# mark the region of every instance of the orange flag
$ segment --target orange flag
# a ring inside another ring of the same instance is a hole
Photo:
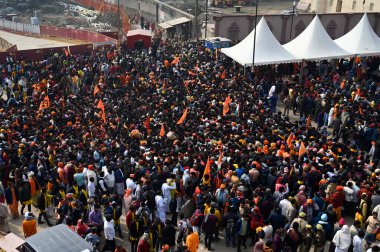
[[[217,163],[218,169],[220,169],[222,164],[223,156],[223,151],[220,151],[220,153]]]
[[[40,103],[39,110],[45,109],[49,107],[50,107],[50,101],[48,96],[45,96],[44,100]]]
[[[150,117],[148,116],[145,121],[144,124],[144,126],[148,132],[150,128]]]
[[[95,84],[94,93],[94,97],[99,91],[100,93],[100,90],[98,86],[96,85]]]
[[[221,75],[221,79],[225,79],[227,75],[226,70],[225,68]]]
[[[306,152],[307,154],[307,150],[304,144],[304,142],[301,142],[301,144],[299,150],[299,157],[303,156]]]
[[[231,101],[230,96],[228,96],[223,104],[223,116],[227,114],[230,109],[229,105]]]
[[[105,109],[104,104],[103,104],[102,100],[99,100],[97,107],[98,108],[102,110],[104,113]]]
[[[188,108],[186,108],[183,113],[183,114],[177,123],[177,125],[181,125],[185,120],[188,112]]]
[[[211,170],[210,159],[208,156],[208,158],[205,169],[203,175],[202,179],[203,178],[204,178],[205,175],[208,174],[210,175],[211,174]]]
[[[294,139],[294,134],[292,133],[291,132],[286,142],[289,149],[293,149],[293,145],[292,142]]]
[[[359,105],[358,111],[359,109],[359,114],[362,115],[364,114],[363,111],[362,107]]]
[[[164,137],[165,133],[164,123],[163,125],[162,123],[161,127],[160,134],[159,132],[160,137]]]
[[[98,108],[102,110],[101,119],[102,117],[104,124],[106,121],[105,108],[103,103],[102,100],[99,100],[97,107]]]
[[[307,119],[306,128],[306,129],[310,129],[309,128],[311,124],[311,121],[310,114]]]
[[[16,118],[15,123],[16,126],[20,127],[19,121],[18,118]]]

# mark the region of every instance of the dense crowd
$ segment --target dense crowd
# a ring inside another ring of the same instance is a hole
[[[96,247],[104,239],[103,251],[124,251],[127,245],[131,252],[178,251],[196,252],[202,239],[206,249],[212,251],[215,244],[223,238],[226,246],[238,250],[251,246],[254,252],[275,251],[323,251],[327,242],[331,251],[380,251],[375,245],[378,235],[380,203],[379,130],[379,85],[372,74],[379,66],[379,58],[361,58],[308,65],[305,78],[300,81],[299,70],[292,65],[268,66],[256,68],[255,74],[244,75],[244,69],[221,55],[205,49],[201,43],[189,42],[176,38],[164,43],[155,41],[149,50],[133,51],[122,47],[104,49],[76,56],[67,52],[46,55],[46,60],[39,62],[13,61],[11,57],[1,66],[4,95],[0,98],[0,174],[1,180],[0,203],[0,227],[9,233],[8,208],[13,219],[25,214],[22,228],[26,238],[36,233],[36,225],[50,225],[65,224]],[[32,213],[32,205],[40,211],[37,220]],[[116,230],[122,241],[121,245],[115,242]],[[123,214],[126,220],[126,228],[120,224]],[[283,80],[283,75],[290,75],[289,80]],[[279,103],[284,110],[276,111]],[[346,220],[355,220],[351,226]]]

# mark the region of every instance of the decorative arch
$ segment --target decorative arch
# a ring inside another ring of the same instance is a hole
[[[304,22],[302,21],[304,20],[301,20],[296,24],[295,29],[295,36],[293,37],[296,37],[303,32],[306,28],[306,26]]]
[[[239,37],[240,27],[236,24],[238,23],[235,22],[231,23],[231,24],[228,29],[228,35],[231,40],[236,41],[240,38]]]
[[[332,39],[335,39],[336,33],[337,24],[336,24],[335,20],[330,20],[330,21],[327,25],[326,30],[328,34],[329,34]]]

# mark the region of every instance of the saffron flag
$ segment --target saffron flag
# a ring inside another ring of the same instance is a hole
[[[311,124],[311,121],[310,114],[307,119],[306,128],[306,129],[310,129],[309,128]]]
[[[229,111],[230,110],[229,105],[231,101],[230,96],[228,96],[223,104],[223,116],[227,114]]]
[[[292,141],[294,140],[294,134],[292,133],[291,132],[286,142],[289,149],[293,149],[293,145]]]
[[[223,157],[223,151],[220,151],[220,153],[217,163],[218,169],[222,169],[221,168]]]
[[[42,102],[40,103],[39,110],[45,109],[49,107],[50,107],[50,100],[48,96],[45,96]]]
[[[102,112],[101,117],[104,123],[106,122],[105,108],[103,103],[102,100],[99,100],[97,107],[98,108],[102,110]]]
[[[99,100],[97,107],[98,108],[102,110],[104,113],[105,109],[104,104],[103,104],[102,100]]]
[[[227,75],[226,70],[225,68],[221,75],[222,76],[220,76],[222,80],[223,78],[223,81],[226,77]]]
[[[100,93],[100,90],[98,86],[96,85],[95,84],[94,93],[94,97],[99,91]]]
[[[306,152],[307,154],[307,150],[304,144],[304,142],[301,142],[301,144],[299,150],[299,157],[303,156]]]
[[[150,117],[148,116],[145,121],[144,124],[144,126],[148,132],[150,128]]]
[[[211,172],[210,158],[208,157],[206,165],[202,178],[204,179],[204,176],[207,174],[209,174],[210,176]]]
[[[364,114],[363,111],[362,107],[359,105],[358,111],[359,109],[359,114],[362,115]]]
[[[185,120],[188,112],[188,108],[186,108],[183,113],[183,114],[179,120],[178,119],[177,125],[181,125]]]
[[[163,125],[162,123],[161,127],[160,134],[159,132],[160,137],[164,137],[165,133],[164,123]]]

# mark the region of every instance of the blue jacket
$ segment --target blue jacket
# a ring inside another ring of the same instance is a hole
[[[240,218],[237,222],[236,226],[237,234],[240,235],[242,228],[242,218]],[[249,231],[250,227],[250,223],[248,219],[246,222],[247,227],[246,228],[246,235],[248,235],[250,230]]]

